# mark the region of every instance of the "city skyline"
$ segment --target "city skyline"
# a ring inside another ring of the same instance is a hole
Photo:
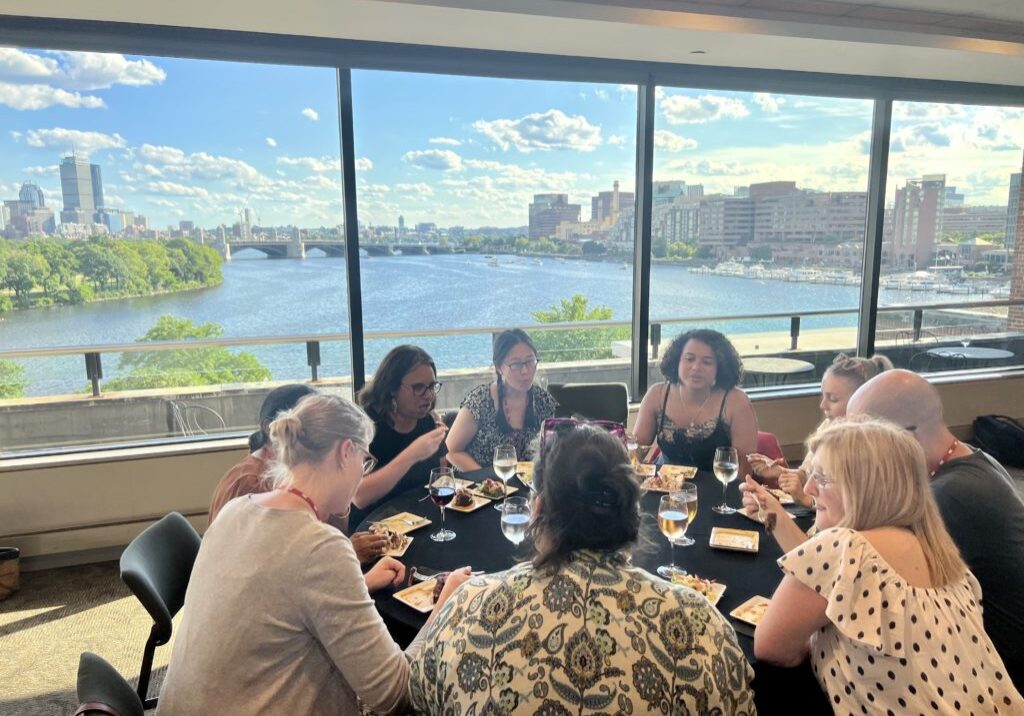
[[[334,71],[327,69],[0,48],[0,198],[16,198],[23,180],[36,181],[53,203],[59,192],[58,158],[72,149],[103,167],[107,206],[145,213],[159,227],[189,219],[203,228],[235,223],[240,209],[252,208],[266,225],[335,226],[342,222]],[[634,192],[635,88],[627,86],[457,77],[357,70],[353,72],[360,223],[393,226],[402,214],[410,225],[428,221],[443,226],[525,226],[533,194],[562,193],[586,208],[592,197],[619,181],[622,192]],[[706,192],[731,194],[736,187],[767,181],[793,181],[804,190],[866,191],[871,101],[665,88],[658,90],[654,178],[704,185]],[[895,103],[887,201],[908,179],[943,172],[972,205],[1006,205],[1008,176],[1019,169],[1020,137],[1024,136],[1024,113],[1021,109]]]

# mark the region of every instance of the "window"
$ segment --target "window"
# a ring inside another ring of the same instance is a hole
[[[893,109],[876,343],[878,350],[890,351],[901,366],[925,372],[1006,365],[1020,362],[1024,324],[1021,306],[979,304],[1024,298],[1011,292],[1012,271],[1022,263],[1017,234],[1021,212],[1020,189],[1024,111],[1015,108],[908,102],[894,102]]]
[[[466,391],[490,377],[492,330],[517,326],[528,330],[539,349],[541,382],[628,381],[629,367],[634,215],[636,92],[632,87],[364,71],[353,72],[363,304],[368,374],[389,349],[400,343],[417,343],[431,354],[444,378],[438,405],[456,408]],[[620,325],[566,331],[543,330],[545,322],[622,321]]]
[[[788,95],[671,88],[658,88],[654,138],[651,304],[652,341],[663,351],[674,336],[692,328],[711,327],[728,335],[745,361],[748,386],[816,381],[838,351],[854,352],[867,208],[868,159],[873,105],[871,101]]]
[[[9,49],[4,93],[0,95],[0,268],[0,347],[30,353],[0,362],[0,430],[7,450],[201,434],[250,428],[270,382],[309,379],[306,340],[347,331],[343,245],[336,74],[333,68],[292,67],[106,54]],[[347,345],[324,342],[320,377],[348,376]],[[103,348],[143,340],[183,343],[174,350],[115,353]],[[90,401],[95,354],[103,372],[96,384],[105,399]],[[191,346],[199,338],[215,344]]]

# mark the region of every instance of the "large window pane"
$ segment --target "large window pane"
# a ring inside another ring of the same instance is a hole
[[[1024,298],[1019,280],[1014,294],[1010,287],[1014,266],[1020,275],[1021,257],[1017,237],[1020,214],[1021,139],[1024,134],[1024,109],[906,102],[894,102],[887,192],[879,316],[876,340],[879,349],[891,352],[900,365],[921,371],[977,368],[1018,363],[1023,349],[1021,307],[974,305],[981,302]]]
[[[729,336],[745,360],[748,386],[816,381],[837,351],[854,351],[861,267],[863,262],[872,102],[860,100],[670,88],[659,88],[655,129],[652,238],[651,319],[659,352],[677,334],[695,327],[713,327]]]
[[[373,371],[387,350],[400,343],[418,343],[433,356],[446,382],[438,404],[456,408],[467,390],[490,375],[492,328],[522,326],[530,332],[542,353],[541,379],[553,382],[628,381],[631,307],[636,101],[635,88],[582,84],[360,71],[353,74],[360,230],[363,301],[368,373]],[[555,331],[541,329],[549,321],[625,322],[621,326]]]
[[[347,331],[335,70],[326,68],[293,67],[87,53],[7,49],[4,53],[0,115],[0,282],[0,351],[67,351],[55,356],[0,358],[0,432],[3,450],[203,434],[251,427],[264,392],[276,382],[309,379],[306,341]],[[320,346],[320,378],[348,376],[347,344],[337,335]],[[186,343],[172,351],[106,352],[105,347],[144,339]],[[102,365],[101,400],[93,401],[85,354],[98,353]],[[227,345],[192,346],[199,339],[227,341]],[[235,339],[264,339],[264,344],[231,345]]]

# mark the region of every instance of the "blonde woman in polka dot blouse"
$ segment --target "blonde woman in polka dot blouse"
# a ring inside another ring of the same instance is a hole
[[[817,678],[837,714],[1024,714],[1024,699],[1008,678],[1003,664],[982,626],[982,591],[946,531],[929,488],[923,450],[907,431],[883,421],[849,419],[825,426],[808,441],[813,457],[808,488],[817,501],[818,534],[778,560],[785,575],[754,635],[757,659],[791,667],[809,657]]]

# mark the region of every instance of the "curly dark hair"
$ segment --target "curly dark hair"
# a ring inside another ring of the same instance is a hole
[[[669,383],[676,383],[680,381],[678,368],[685,345],[691,340],[697,340],[709,346],[714,353],[716,364],[716,386],[727,391],[738,385],[743,378],[743,366],[739,355],[732,343],[720,332],[710,329],[694,329],[677,336],[665,351],[659,366],[662,374]]]
[[[539,493],[541,503],[530,527],[536,551],[533,561],[535,569],[557,571],[568,559],[571,552],[578,549],[617,550],[635,543],[639,536],[640,523],[639,500],[640,492],[628,454],[621,440],[603,429],[584,424],[560,434],[545,445],[535,464],[534,484]]]
[[[423,349],[413,345],[398,345],[387,353],[372,378],[359,392],[357,398],[359,404],[375,422],[387,421],[390,414],[393,399],[400,388],[405,375],[421,365],[426,364],[432,368],[436,377],[436,366],[430,355]]]

